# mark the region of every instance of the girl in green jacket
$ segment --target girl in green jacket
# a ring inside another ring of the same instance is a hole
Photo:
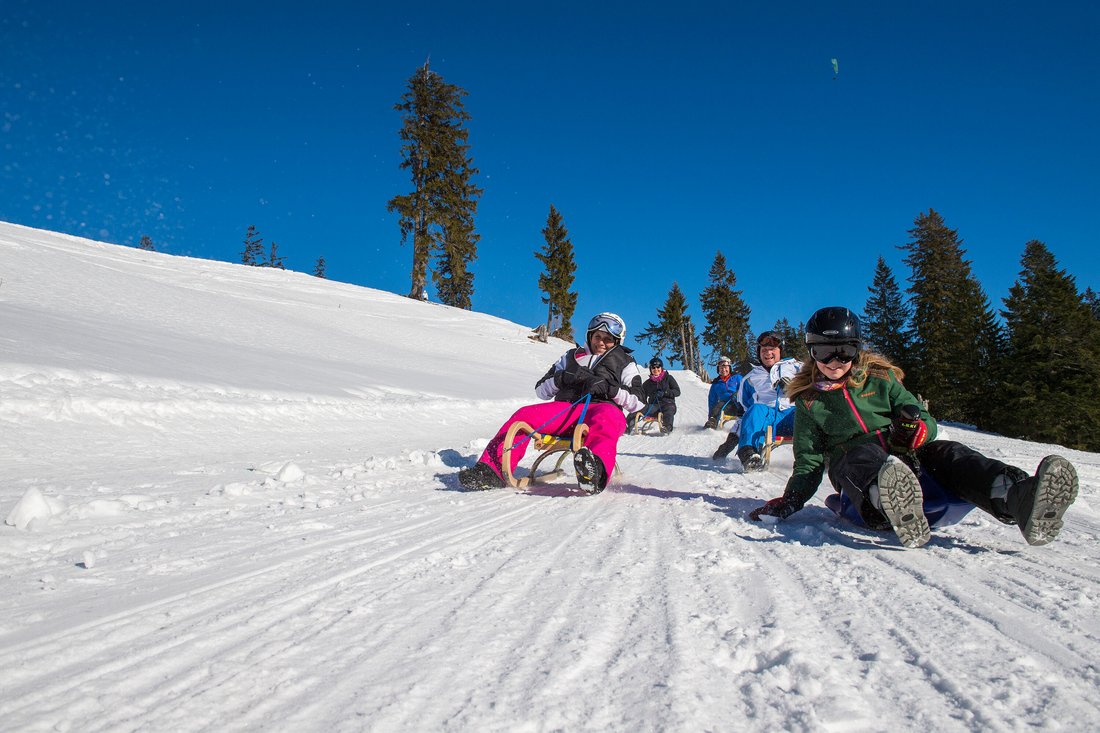
[[[1054,540],[1063,525],[1062,515],[1077,496],[1078,482],[1075,467],[1059,455],[1043,458],[1034,477],[954,441],[936,440],[937,425],[921,402],[902,386],[903,371],[882,356],[863,349],[859,317],[844,307],[830,307],[817,310],[807,323],[805,338],[812,358],[785,389],[796,408],[794,428],[795,467],[782,497],[773,499],[748,514],[753,521],[768,516],[784,519],[800,509],[815,494],[826,469],[833,486],[855,506],[864,524],[875,529],[892,529],[905,547],[919,547],[927,542],[931,531],[923,509],[922,481],[933,481],[949,493],[980,508],[1005,523],[1018,525],[1029,545],[1042,545]]]

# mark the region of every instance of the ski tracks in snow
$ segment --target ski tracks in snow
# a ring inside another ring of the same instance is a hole
[[[30,535],[11,557],[14,577],[37,576],[95,536],[103,560],[93,569],[54,570],[48,584],[24,584],[6,599],[8,619],[0,636],[0,720],[13,729],[331,730],[727,730],[746,720],[752,730],[867,731],[884,729],[1013,730],[1100,719],[1095,694],[1100,638],[1079,620],[1094,617],[1099,571],[1074,564],[1077,536],[1036,553],[1006,527],[979,518],[936,535],[927,548],[907,552],[889,537],[844,526],[817,503],[777,526],[748,522],[745,511],[781,491],[788,467],[780,455],[772,473],[742,475],[733,460],[716,465],[706,457],[720,438],[690,429],[667,438],[629,437],[621,441],[623,473],[602,496],[566,496],[566,490],[455,492],[454,469],[473,460],[484,440],[441,454],[419,451],[356,462],[265,465],[245,474],[211,467],[179,472],[174,483],[143,488],[156,496],[122,517],[79,511]]]

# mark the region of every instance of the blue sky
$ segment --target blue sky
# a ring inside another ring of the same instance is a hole
[[[245,228],[251,223],[287,257],[288,267],[308,272],[323,254],[330,278],[405,294],[412,260],[385,202],[411,185],[399,167],[399,113],[393,110],[414,70],[427,59],[446,81],[466,88],[471,150],[485,194],[480,202],[474,308],[534,326],[546,318],[536,285],[540,266],[534,257],[551,203],[561,211],[577,252],[578,325],[598,310],[617,310],[635,333],[655,316],[675,280],[696,308],[716,251],[723,251],[752,310],[752,328],[762,331],[782,316],[798,322],[823,305],[864,306],[877,256],[883,255],[903,284],[909,273],[898,250],[918,213],[934,207],[959,234],[986,292],[998,307],[1017,274],[1025,242],[1042,239],[1082,287],[1100,289],[1095,216],[1100,209],[1100,52],[1100,9],[1089,3],[558,3],[534,8],[520,3],[377,3],[196,2],[182,8],[146,3],[5,1],[0,30],[0,219],[126,245],[148,233],[162,252],[239,262]]]

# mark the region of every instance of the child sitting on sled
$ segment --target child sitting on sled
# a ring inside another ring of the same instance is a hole
[[[811,360],[787,386],[787,395],[795,404],[794,439],[795,465],[783,495],[748,513],[753,521],[768,515],[782,520],[802,508],[818,489],[827,463],[831,483],[855,509],[861,522],[872,529],[892,529],[905,547],[919,547],[929,540],[930,530],[923,503],[925,488],[933,485],[1009,524],[1017,524],[1029,544],[1042,545],[1054,540],[1063,525],[1062,516],[1078,494],[1078,478],[1073,464],[1058,455],[1043,458],[1034,477],[954,441],[935,440],[937,428],[924,406],[900,384],[904,373],[884,357],[862,348],[860,320],[843,306],[818,309],[807,323],[805,337]]]
[[[622,345],[626,332],[624,320],[614,313],[600,313],[589,321],[584,346],[568,350],[536,384],[536,396],[549,402],[522,407],[509,418],[490,442],[476,464],[459,472],[458,481],[467,490],[499,488],[506,485],[502,471],[503,442],[510,426],[518,420],[539,427],[540,432],[561,435],[571,431],[582,420],[590,428],[584,445],[574,453],[574,465],[581,488],[591,493],[603,491],[615,465],[618,440],[627,426],[624,411],[635,412],[646,407],[641,372],[631,356],[631,350]],[[528,445],[524,443],[512,446],[510,471],[514,472]]]

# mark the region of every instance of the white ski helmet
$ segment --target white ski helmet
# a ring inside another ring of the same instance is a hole
[[[608,312],[603,312],[593,317],[590,321],[586,330],[586,336],[585,343],[588,344],[591,334],[596,331],[605,331],[615,338],[617,344],[622,344],[626,334],[626,328],[624,320],[616,314]]]

